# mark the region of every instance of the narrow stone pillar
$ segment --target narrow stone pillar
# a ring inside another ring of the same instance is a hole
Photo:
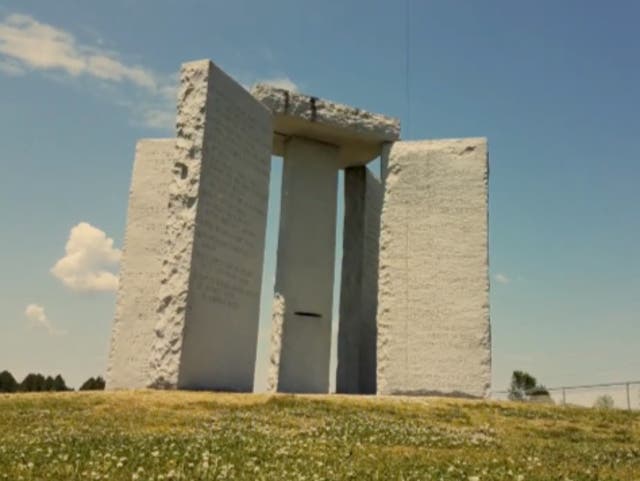
[[[341,393],[351,393],[372,394],[376,392],[376,324],[379,229],[383,190],[380,183],[365,166],[345,168],[345,204],[341,292],[338,343],[338,358],[336,380],[336,392]]]
[[[169,197],[169,189],[175,157],[175,139],[144,139],[137,143],[130,189],[123,253],[120,269],[117,299],[106,378],[107,389],[139,389],[147,386],[150,375],[150,357],[154,336],[154,329],[157,319],[157,295],[160,284],[164,247],[164,234],[167,221],[167,204]]]
[[[336,393],[359,393],[359,366],[360,332],[362,300],[363,255],[364,249],[366,170],[365,166],[349,167],[344,169],[344,216],[343,249],[340,306],[340,312],[337,343],[337,358]]]
[[[491,379],[491,355],[489,309],[488,254],[488,156],[486,139],[471,139],[395,142],[390,151],[382,215],[379,276],[377,390],[379,394],[408,394],[480,397],[487,395]]]
[[[359,373],[359,392],[365,394],[376,394],[377,332],[378,279],[379,271],[379,249],[381,214],[384,190],[383,185],[367,168],[366,172],[365,195],[365,216],[364,247],[362,257],[362,317],[360,332]]]
[[[338,148],[329,144],[293,137],[285,142],[284,153],[281,210],[276,280],[275,285],[277,309],[282,319],[274,319],[273,326],[280,330],[279,344],[279,356],[274,351],[271,360],[272,368],[277,369],[277,379],[271,379],[269,383],[271,388],[281,392],[328,393],[333,294],[338,162]]]

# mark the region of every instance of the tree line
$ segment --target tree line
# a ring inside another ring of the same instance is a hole
[[[68,387],[63,377],[59,374],[54,377],[50,376],[45,376],[39,373],[31,373],[25,376],[20,383],[15,378],[8,370],[0,372],[0,393],[26,392],[65,391],[73,391],[73,388]],[[85,381],[78,390],[103,390],[105,386],[105,382],[101,376],[96,377],[92,377]]]

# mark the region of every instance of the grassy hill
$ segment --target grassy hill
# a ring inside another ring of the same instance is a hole
[[[314,397],[142,391],[129,393],[99,393],[21,394],[0,396],[0,480],[215,480],[473,480],[640,480],[640,414],[620,411],[489,402],[434,399],[404,399],[330,396]]]

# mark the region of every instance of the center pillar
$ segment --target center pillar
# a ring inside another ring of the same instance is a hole
[[[277,351],[272,353],[273,380],[271,388],[280,392],[315,393],[327,393],[329,389],[329,374],[334,273],[338,160],[339,147],[328,144],[291,136],[284,145],[281,210],[275,290],[277,299],[274,314],[274,325],[278,329],[279,345]]]

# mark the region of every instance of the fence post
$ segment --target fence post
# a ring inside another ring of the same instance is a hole
[[[630,384],[628,381],[626,384],[626,393],[628,408],[629,411],[631,411],[630,391]]]
[[[562,404],[565,405],[566,405],[566,391],[564,387],[562,389]]]

